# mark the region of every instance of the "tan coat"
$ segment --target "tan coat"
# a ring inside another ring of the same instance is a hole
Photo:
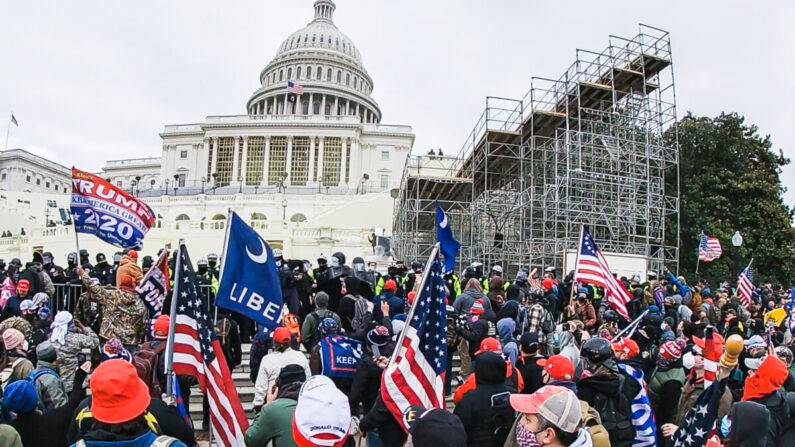
[[[143,275],[141,270],[134,259],[126,255],[123,256],[116,274],[116,287],[118,288],[121,286],[122,280],[125,275],[128,275],[136,279],[136,284],[139,282]]]

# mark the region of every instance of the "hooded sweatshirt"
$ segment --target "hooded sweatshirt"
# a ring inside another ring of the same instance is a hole
[[[116,287],[119,288],[121,287],[121,283],[123,278],[128,275],[134,278],[137,282],[141,279],[143,275],[140,267],[136,264],[136,260],[132,258],[127,255],[124,255],[121,261],[118,269],[116,273]]]
[[[730,417],[732,422],[728,438],[732,445],[743,447],[764,447],[766,444],[766,438],[765,433],[770,432],[771,422],[770,414],[765,406],[754,402],[738,402],[733,405],[731,410]]]
[[[497,330],[499,337],[499,339],[503,347],[503,354],[510,360],[511,364],[516,364],[516,361],[519,354],[516,341],[513,335],[516,327],[516,324],[514,320],[509,318],[502,318],[497,323]]]
[[[745,387],[742,401],[752,401],[765,406],[770,414],[770,426],[767,432],[766,446],[771,447],[779,446],[778,439],[781,431],[790,419],[790,412],[785,397],[785,393],[782,387],[788,376],[788,371],[785,363],[776,357],[768,355],[762,363],[757,371],[745,380]]]

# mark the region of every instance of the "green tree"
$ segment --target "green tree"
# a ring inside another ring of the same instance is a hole
[[[734,247],[731,243],[731,236],[739,230],[745,242],[739,251],[739,271],[753,258],[755,286],[768,281],[781,283],[788,286],[792,282],[795,263],[793,252],[795,245],[795,230],[792,225],[793,212],[782,200],[783,187],[780,180],[781,168],[790,162],[780,150],[775,153],[769,136],[759,137],[757,126],[747,124],[741,115],[723,113],[716,118],[696,117],[689,114],[679,122],[677,129],[670,128],[664,136],[669,145],[678,137],[680,148],[679,163],[680,217],[679,253],[680,273],[685,275],[691,283],[695,282],[695,272],[701,231],[720,239],[724,255],[716,261],[700,264],[698,276],[706,278],[714,287],[721,281],[728,280],[732,281]],[[666,181],[670,187],[676,179],[675,172],[669,172]],[[667,243],[676,244],[675,234],[667,234]]]

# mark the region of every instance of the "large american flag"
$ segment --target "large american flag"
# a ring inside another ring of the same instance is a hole
[[[299,84],[291,82],[293,81],[288,81],[287,84],[287,89],[288,93],[299,95],[303,94],[303,87]]]
[[[699,260],[703,262],[710,262],[720,257],[722,253],[722,250],[719,238],[709,237],[702,231],[699,247]]]
[[[611,270],[607,262],[590,234],[587,226],[583,226],[580,244],[580,250],[575,268],[575,275],[574,280],[579,282],[592,284],[602,287],[605,291],[605,297],[607,301],[614,309],[628,320],[630,319],[626,306],[631,299],[630,295],[613,275]]]
[[[739,276],[737,286],[737,296],[745,307],[749,306],[751,302],[753,290],[753,273],[751,265],[752,260]]]
[[[696,403],[685,415],[684,420],[675,433],[671,441],[674,447],[689,447],[704,446],[711,432],[715,426],[718,414],[718,409],[721,398],[725,390],[728,379],[714,382],[710,387],[705,384],[705,389],[701,394]]]
[[[403,413],[412,405],[420,405],[427,409],[440,408],[444,405],[444,378],[446,362],[446,313],[445,288],[441,262],[438,253],[432,261],[427,280],[414,303],[409,322],[404,328],[402,341],[382,376],[381,391],[382,398],[387,407],[397,420],[403,425]]]
[[[191,375],[196,377],[209,405],[211,425],[214,437],[219,446],[231,447],[245,444],[244,434],[249,425],[221,347],[208,314],[207,303],[196,286],[196,277],[185,246],[181,244],[176,269],[173,297],[176,301],[176,313],[173,366],[175,374]]]

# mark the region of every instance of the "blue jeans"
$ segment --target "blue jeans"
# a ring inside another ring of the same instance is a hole
[[[374,429],[367,432],[366,437],[366,447],[383,447],[383,444],[380,438],[378,433],[378,429]]]

